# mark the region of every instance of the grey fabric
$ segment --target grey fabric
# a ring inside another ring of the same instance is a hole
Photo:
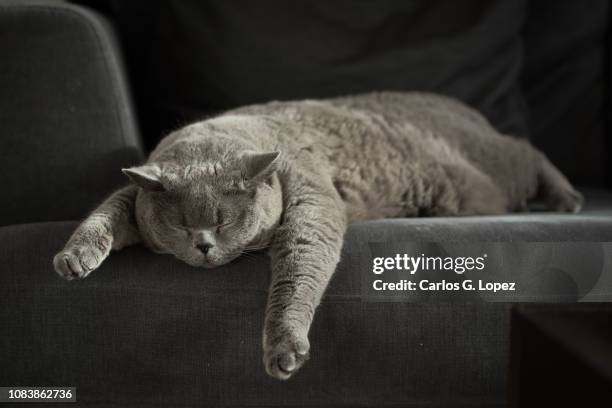
[[[0,228],[0,326],[4,332],[0,340],[0,384],[41,385],[77,385],[79,406],[287,406],[390,405],[439,407],[444,406],[503,406],[506,392],[509,318],[507,304],[451,303],[366,303],[360,298],[360,275],[371,266],[362,264],[362,246],[372,239],[433,240],[612,240],[612,193],[588,194],[589,207],[580,215],[536,214],[473,218],[426,218],[376,221],[353,225],[349,230],[341,263],[319,310],[311,335],[313,358],[296,377],[283,384],[266,376],[261,364],[261,331],[268,279],[268,259],[260,253],[214,270],[194,269],[168,256],[155,255],[139,245],[113,254],[99,270],[83,281],[65,283],[52,270],[51,259],[77,224],[73,222],[32,224]]]
[[[31,2],[0,1],[0,153],[0,183],[2,190],[0,197],[0,225],[24,222],[76,219],[83,216],[99,200],[124,181],[119,169],[141,160],[142,154],[117,48],[109,26],[98,15],[84,9],[55,2],[51,5]]]

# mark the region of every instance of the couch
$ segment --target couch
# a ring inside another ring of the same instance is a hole
[[[612,241],[612,195],[610,188],[609,99],[609,9],[607,1],[520,1],[510,0],[450,2],[299,2],[181,1],[157,2],[85,1],[79,2],[1,0],[0,5],[0,341],[0,386],[76,386],[78,406],[104,407],[201,406],[346,406],[473,407],[506,406],[509,358],[510,304],[473,302],[380,303],[363,301],[360,275],[369,268],[363,249],[368,242],[419,241]],[[491,217],[379,220],[350,226],[340,264],[318,311],[310,334],[312,358],[294,378],[282,383],[267,376],[262,366],[261,337],[270,263],[264,252],[212,270],[200,270],[137,245],[111,255],[97,271],[83,281],[65,282],[53,270],[51,260],[83,217],[109,192],[126,183],[119,169],[141,162],[163,134],[178,125],[239,105],[274,99],[292,99],[354,93],[377,89],[420,89],[450,94],[481,110],[497,128],[510,135],[530,138],[587,194],[584,212],[572,215],[533,213]]]

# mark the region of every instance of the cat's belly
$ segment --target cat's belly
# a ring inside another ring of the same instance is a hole
[[[350,106],[334,105],[323,102],[311,102],[271,105],[266,108],[273,110],[286,106],[277,114],[289,123],[300,124],[298,137],[280,136],[279,146],[297,156],[303,151],[311,153],[316,166],[329,169],[336,189],[346,204],[349,220],[354,221],[376,218],[426,215],[449,215],[498,213],[513,207],[527,196],[534,179],[529,150],[522,148],[520,143],[499,135],[481,118],[471,111],[447,115],[437,114],[434,108],[438,99],[415,107],[417,112],[410,113],[413,105],[400,112],[393,111],[393,106],[381,106],[380,110],[354,109]],[[388,109],[396,113],[392,115],[380,114]],[[472,197],[490,195],[478,201]],[[443,105],[439,110],[446,113]]]
[[[374,175],[366,169],[342,168],[334,178],[334,185],[345,203],[349,220],[351,222],[382,218],[407,217],[429,214],[436,205],[436,195],[439,190],[439,183],[428,175],[421,172],[420,169],[405,165],[403,168],[399,167],[394,170]]]
[[[351,222],[370,219],[415,216],[428,213],[436,204],[437,196],[446,176],[439,162],[443,157],[436,158],[432,152],[432,146],[424,146],[421,140],[416,140],[417,134],[411,135],[405,133],[381,135],[376,139],[364,135],[357,148],[345,149],[333,152],[330,159],[333,170],[334,185],[347,206],[348,217]]]
[[[443,139],[432,135],[407,123],[390,126],[370,127],[368,132],[354,132],[350,146],[328,150],[328,156],[333,172],[332,177],[336,188],[346,205],[350,222],[370,219],[427,215],[447,216],[456,215],[494,214],[504,213],[513,206],[505,189],[484,171],[469,160],[463,153]]]

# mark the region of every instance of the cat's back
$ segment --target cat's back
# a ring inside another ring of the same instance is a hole
[[[289,154],[306,150],[328,157],[330,165],[336,168],[355,163],[365,166],[372,162],[407,159],[419,156],[420,161],[428,160],[425,156],[435,156],[436,152],[446,144],[450,147],[461,147],[451,140],[462,134],[488,133],[490,129],[485,119],[475,111],[455,100],[439,95],[414,92],[378,92],[320,100],[276,101],[243,107],[226,112],[225,115],[242,115],[261,118],[272,118],[277,131],[273,132],[280,148]]]
[[[402,118],[415,113],[445,114],[455,116],[460,116],[481,123],[487,123],[485,118],[477,111],[464,103],[454,98],[439,94],[425,92],[415,91],[398,92],[394,91],[380,91],[353,95],[341,96],[327,100],[334,105],[364,110],[377,113],[385,116]]]
[[[483,115],[463,102],[448,96],[438,94],[422,92],[396,92],[386,91],[347,96],[330,99],[330,103],[336,106],[365,111],[382,116],[390,123],[408,123],[442,137],[452,137],[457,131],[475,133],[484,133],[488,134],[497,132]]]
[[[452,142],[456,142],[457,135],[470,134],[470,138],[479,137],[489,137],[497,132],[482,114],[460,101],[451,97],[432,93],[420,92],[400,92],[384,91],[344,96],[326,99],[291,101],[276,101],[239,108],[228,112],[255,115],[267,115],[280,117],[329,130],[342,125],[349,121],[356,123],[363,123],[372,121],[383,122],[392,127],[409,125]]]
[[[404,158],[418,158],[423,161],[425,156],[436,157],[438,151],[446,145],[451,151],[477,161],[493,152],[506,151],[516,143],[505,137],[501,137],[481,114],[461,102],[441,95],[418,92],[377,92],[322,100],[278,101],[242,107],[228,111],[215,118],[191,125],[167,137],[154,152],[153,157],[164,151],[173,150],[172,155],[183,145],[181,156],[191,158],[194,154],[199,157],[251,148],[283,151],[287,157],[297,156],[305,151],[311,151],[317,156],[329,158],[325,164],[337,169],[347,163],[358,163],[365,165],[374,160],[387,160],[391,157]],[[485,164],[490,161],[485,157]]]

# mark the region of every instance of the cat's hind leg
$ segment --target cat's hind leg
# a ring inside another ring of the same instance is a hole
[[[134,219],[134,206],[137,190],[136,186],[128,186],[117,191],[108,198],[85,219],[77,228],[69,239],[65,247],[54,258],[53,262],[55,270],[59,275],[68,280],[83,278],[96,269],[109,254],[112,249],[119,249],[123,247],[141,241]]]
[[[546,200],[549,209],[555,211],[576,213],[581,210],[584,200],[582,194],[577,191],[570,183],[567,179],[543,154],[540,154],[541,157],[538,170],[538,192],[540,196]]]
[[[466,161],[462,160],[456,160],[452,163],[447,163],[442,166],[444,170],[438,182],[438,190],[428,215],[445,216],[466,216],[503,214],[508,212],[509,205],[508,200],[504,193],[494,182],[490,177]]]

